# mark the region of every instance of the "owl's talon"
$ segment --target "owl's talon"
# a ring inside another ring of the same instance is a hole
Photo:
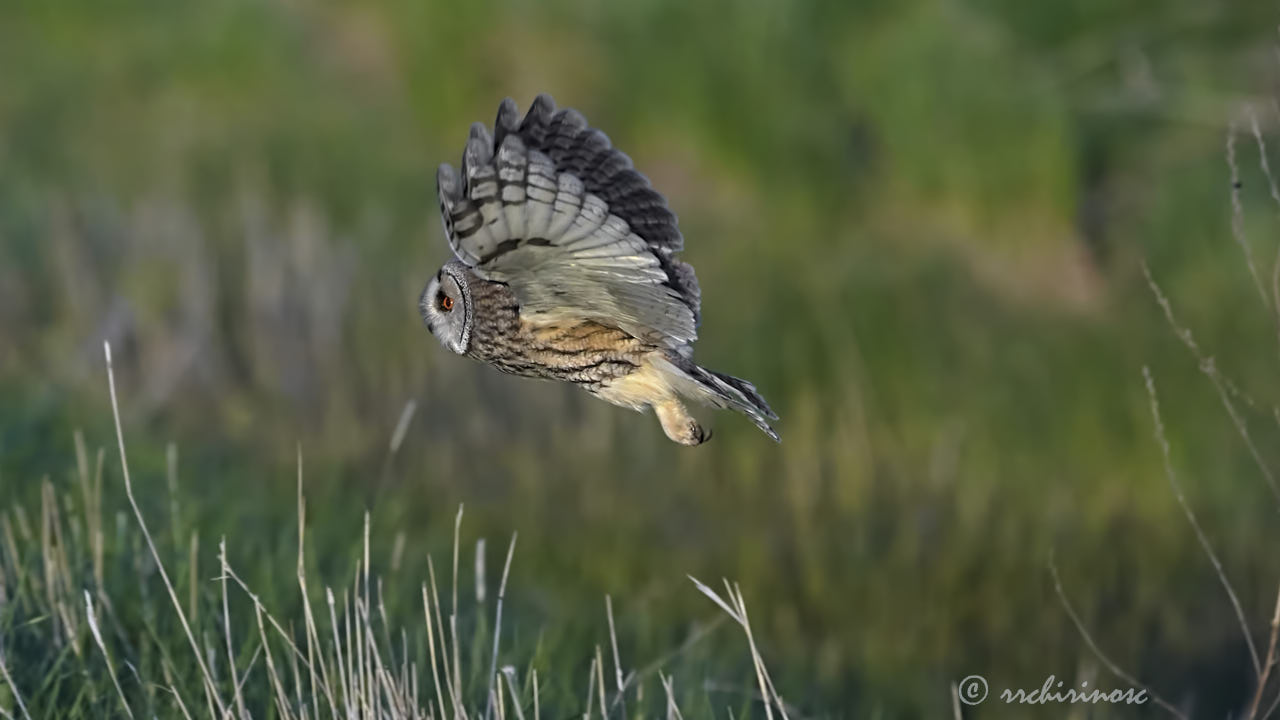
[[[695,420],[689,419],[683,439],[678,441],[689,446],[697,446],[708,442],[712,436],[712,432],[702,426]]]
[[[684,407],[679,401],[672,398],[664,402],[656,404],[654,408],[664,431],[671,440],[684,446],[697,446],[710,439],[710,432],[703,429],[696,419],[690,416]]]

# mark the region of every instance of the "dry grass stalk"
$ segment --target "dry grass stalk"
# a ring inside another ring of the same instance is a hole
[[[329,611],[332,634],[332,639],[336,660],[338,686],[342,692],[343,705],[346,716],[354,715],[354,707],[348,680],[349,674],[344,663],[342,643],[339,634],[339,626],[336,613],[336,605],[333,593],[330,588],[326,588],[326,598]]]
[[[595,665],[598,691],[599,693],[602,720],[607,720],[608,716],[608,711],[606,707],[606,694],[604,680],[604,663],[600,646],[597,644],[595,647]]]
[[[432,558],[428,555],[428,569],[432,592],[432,597],[436,611],[436,626],[440,631],[441,662],[444,668],[445,682],[450,697],[454,720],[466,717],[465,708],[462,707],[460,695],[461,690],[455,681],[449,665],[450,652],[446,640],[445,627],[442,621],[442,615]],[[453,656],[456,662],[456,652]]]
[[[1277,662],[1276,652],[1277,640],[1280,633],[1280,592],[1278,592],[1272,620],[1267,653],[1264,660],[1263,669],[1257,683],[1257,687],[1246,717],[1249,720],[1256,718],[1263,694],[1267,686],[1271,673]]]
[[[110,343],[104,341],[104,353],[107,367],[109,390],[127,497],[180,621],[204,680],[206,696],[209,701],[217,706],[219,715],[225,715],[226,707],[217,692],[211,675],[207,667],[177,596],[173,585],[169,578],[135,499],[129,472],[115,385]]]
[[[1202,548],[1208,557],[1234,609],[1254,667],[1257,684],[1245,717],[1251,720],[1255,719],[1276,662],[1277,635],[1280,631],[1280,593],[1277,597],[1266,655],[1260,659],[1239,601],[1214,551],[1181,489],[1173,469],[1170,448],[1160,414],[1154,382],[1149,369],[1144,366],[1143,373],[1155,426],[1155,436],[1161,450],[1165,471],[1176,500],[1190,523]],[[1257,406],[1219,371],[1213,358],[1203,353],[1188,329],[1177,322],[1170,303],[1144,261],[1142,268],[1148,284],[1174,333],[1196,359],[1202,372],[1210,379],[1233,424],[1267,483],[1280,508],[1280,490],[1274,474],[1261,455],[1249,432],[1247,425],[1231,398],[1241,398],[1252,407]],[[1244,211],[1240,196],[1242,185],[1236,153],[1237,122],[1233,121],[1228,130],[1226,142],[1226,157],[1231,183],[1231,228],[1233,237],[1241,249],[1251,277],[1260,295],[1264,310],[1275,319],[1278,339],[1280,337],[1280,247],[1273,267],[1270,299],[1263,286],[1244,232]],[[1270,165],[1256,113],[1252,107],[1246,107],[1251,132],[1259,154],[1259,166],[1271,198],[1280,208],[1280,192]],[[1051,561],[1051,566],[1059,596],[1081,633],[1097,655],[1115,672],[1119,669],[1100,653],[1066,600]],[[1268,718],[1280,703],[1279,695],[1263,716]],[[1272,406],[1273,415],[1280,426],[1280,407]],[[1272,107],[1280,116],[1280,104],[1273,102]]]
[[[221,567],[221,573],[220,580],[224,630],[229,670],[234,691],[235,708],[237,712],[236,717],[242,720],[248,720],[248,715],[246,711],[242,695],[240,682],[236,675],[235,659],[230,630],[231,626],[227,595],[227,582],[230,572],[226,557],[226,542],[224,536],[219,542],[219,559]],[[225,712],[223,718],[228,717]]]
[[[1261,280],[1244,229],[1244,212],[1240,194],[1241,184],[1236,152],[1237,123],[1233,120],[1229,126],[1226,142],[1226,157],[1231,179],[1232,233],[1244,256],[1250,275],[1264,306],[1270,308],[1268,297]]]
[[[462,690],[460,652],[460,644],[457,631],[458,605],[457,595],[460,527],[463,516],[464,507],[460,505],[455,521],[453,552],[452,577],[452,599],[450,619],[450,633],[453,655],[453,684],[456,692],[461,695]],[[455,711],[460,712],[462,718],[466,719],[466,713],[459,702],[455,707]]]
[[[487,694],[490,698],[485,714],[485,720],[488,720],[490,713],[489,708],[492,704],[493,700],[495,677],[497,670],[497,661],[501,632],[502,612],[506,585],[517,539],[517,534],[513,533],[506,558],[497,598],[493,634],[493,643],[491,661],[489,672],[489,686]],[[502,691],[499,684],[498,693],[500,697]],[[478,562],[477,567],[482,569],[482,563]],[[477,555],[482,558],[482,553]]]
[[[312,668],[318,665],[320,669],[320,686],[324,689],[327,702],[333,717],[339,717],[337,705],[330,690],[331,680],[323,652],[318,650],[320,644],[305,575],[305,530],[306,526],[305,499],[303,491],[303,469],[301,444],[296,445],[297,483],[298,547],[296,577],[303,602],[304,620],[304,630],[307,654],[307,666]],[[308,672],[313,702],[318,700],[316,673]]]
[[[1169,442],[1165,433],[1154,382],[1148,367],[1144,366],[1143,372],[1155,428],[1155,438],[1160,447],[1167,477],[1176,500],[1183,511],[1196,536],[1198,541],[1209,560],[1233,607],[1249,652],[1257,677],[1262,675],[1261,663],[1240,603],[1230,582],[1227,578],[1218,557],[1185,497],[1173,467]]]
[[[315,669],[307,660],[293,640],[293,634],[282,627],[278,620],[263,608],[257,596],[229,565],[225,564],[223,569],[225,578],[229,578],[237,584],[251,600],[270,624],[277,634],[283,641],[295,660],[301,660],[309,673],[315,673]],[[322,684],[321,686],[333,707],[332,698],[328,696],[328,687]],[[268,665],[270,666],[271,657],[268,653]],[[263,637],[264,646],[266,641]]]
[[[428,638],[429,657],[435,694],[440,720],[444,720],[445,714],[443,695],[440,682],[435,647],[435,638],[429,599],[426,584],[422,584],[422,592],[423,606]]]
[[[606,595],[606,613],[615,668],[616,695],[614,704],[621,704],[620,716],[626,719],[625,689],[624,675],[620,659],[611,596]]]
[[[588,674],[587,687],[586,708],[583,716],[583,720],[590,720],[591,715],[594,702],[596,665],[597,661],[593,656]]]
[[[512,698],[512,706],[516,716],[516,720],[525,720],[519,693],[515,684],[514,672],[512,668],[508,667],[501,673],[505,679]]]
[[[115,672],[114,667],[98,627],[92,605],[92,600],[87,590],[84,594],[88,623],[92,635],[103,655],[110,678],[119,698],[120,702],[126,713],[131,718],[135,717],[125,697]]]
[[[1094,655],[1113,675],[1132,686],[1145,691],[1156,704],[1181,720],[1187,720],[1187,716],[1153,690],[1122,669],[1101,650],[1078,616],[1064,592],[1054,556],[1050,554],[1049,567],[1057,596],[1068,616]]]
[[[534,720],[540,720],[540,694],[536,669],[534,669],[531,674],[532,680],[532,688],[534,712]]]
[[[672,679],[659,671],[659,676],[664,688],[667,700],[667,716],[668,720],[683,720],[683,717],[675,700]],[[766,700],[766,708],[768,704]]]
[[[719,606],[742,627],[747,637],[761,697],[764,704],[767,720],[773,720],[772,706],[776,706],[784,720],[789,720],[788,712],[785,703],[776,691],[755,642],[745,604],[740,588],[736,584],[731,586],[726,579],[724,583],[728,602],[723,599],[712,589],[690,575],[690,579],[700,591]]]
[[[2,653],[0,653],[0,676],[9,687],[12,693],[16,704],[24,719],[25,720],[31,720],[31,717],[25,705],[21,695],[8,670]]]
[[[274,692],[277,708],[281,717],[291,720],[293,715],[274,663],[273,654],[270,649],[262,618],[263,614],[261,604],[256,596],[252,596],[252,600],[260,638],[266,659],[270,684]]]
[[[1251,129],[1259,154],[1259,167],[1267,183],[1270,196],[1279,208],[1280,206],[1280,190],[1270,167],[1265,143],[1254,108],[1250,106],[1247,110],[1249,116]],[[1280,245],[1278,245],[1276,258],[1273,264],[1272,275],[1272,302],[1271,306],[1276,324],[1277,338],[1280,342]],[[1273,102],[1272,108],[1280,115],[1280,105]]]
[[[192,720],[191,716],[186,707],[180,695],[172,683],[168,683],[164,689],[168,691],[174,698],[176,704],[183,717],[187,720]]]
[[[1244,442],[1277,502],[1277,510],[1280,511],[1280,485],[1259,451],[1250,434],[1243,417],[1232,401],[1232,396],[1243,397],[1250,405],[1255,404],[1240,392],[1233,383],[1221,373],[1212,357],[1205,355],[1195,341],[1189,329],[1179,324],[1174,315],[1171,304],[1168,299],[1154,279],[1144,260],[1142,267],[1149,286],[1174,332],[1196,359],[1202,372],[1206,375],[1214,386],[1234,426]]]

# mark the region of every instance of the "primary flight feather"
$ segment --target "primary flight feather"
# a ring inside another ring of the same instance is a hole
[[[642,412],[652,407],[669,439],[685,445],[699,445],[711,436],[688,412],[682,399],[741,412],[776,441],[779,437],[768,421],[778,419],[751,383],[697,366],[691,358],[699,320],[700,292],[692,266],[673,257],[684,245],[675,217],[664,199],[601,131],[591,128],[577,110],[557,108],[549,96],[540,94],[522,120],[512,99],[501,102],[492,134],[482,123],[473,124],[462,157],[461,171],[442,163],[436,175],[445,233],[454,256],[431,278],[419,300],[425,326],[447,348],[513,374],[572,382],[608,402]]]

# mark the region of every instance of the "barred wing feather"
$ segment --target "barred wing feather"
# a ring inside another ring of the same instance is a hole
[[[614,325],[634,335],[683,352],[696,339],[700,294],[692,267],[672,257],[684,244],[666,200],[632,167],[631,160],[573,110],[557,110],[550,98],[542,94],[519,123],[514,102],[507,98],[500,106],[493,137],[481,123],[473,124],[463,155],[461,172],[444,163],[437,174],[442,217],[453,254],[485,278],[508,283],[521,302],[522,312],[549,320],[584,317]]]

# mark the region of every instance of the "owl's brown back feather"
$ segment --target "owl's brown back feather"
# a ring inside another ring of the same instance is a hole
[[[655,349],[654,345],[635,338],[623,331],[591,320],[544,322],[521,315],[515,296],[505,284],[478,280],[471,283],[472,301],[476,306],[475,322],[467,355],[511,374],[572,382],[591,392],[598,391],[602,385],[633,372],[640,366],[645,355]]]

